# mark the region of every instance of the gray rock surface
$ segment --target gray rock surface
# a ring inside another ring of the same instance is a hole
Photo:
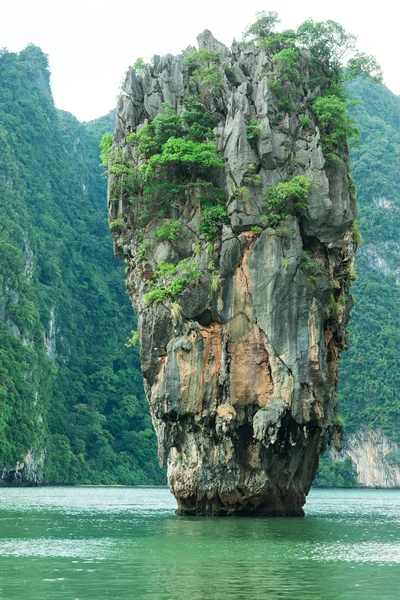
[[[399,461],[400,453],[400,449],[399,445],[382,432],[380,428],[374,429],[363,427],[359,431],[347,435],[343,445],[343,450],[339,453],[332,447],[329,454],[333,461],[340,461],[350,458],[357,473],[357,486],[368,488],[400,489],[400,466]]]
[[[42,479],[45,456],[45,451],[42,451],[39,455],[35,456],[33,450],[29,450],[23,457],[21,461],[17,462],[13,469],[0,469],[0,486],[34,486],[42,484]]]
[[[267,80],[275,67],[263,50],[252,47],[226,49],[207,30],[198,37],[200,47],[221,52],[223,82],[217,94],[199,86],[194,90],[183,56],[156,57],[139,78],[131,69],[118,104],[114,148],[134,170],[141,161],[125,138],[153,119],[167,101],[181,114],[185,95],[196,93],[208,111],[218,118],[217,143],[226,164],[222,174],[210,173],[209,181],[226,189],[228,220],[211,244],[199,227],[202,216],[202,187],[194,185],[177,204],[169,203],[169,214],[158,215],[163,198],[149,201],[139,192],[134,202],[121,193],[116,202],[109,193],[109,220],[122,218],[125,226],[113,232],[116,254],[128,262],[127,284],[138,319],[145,388],[158,437],[160,462],[167,467],[169,484],[182,513],[300,515],[318,465],[318,457],[331,437],[339,444],[340,433],[335,425],[337,369],[340,353],[347,343],[346,325],[351,305],[349,289],[355,246],[349,230],[356,213],[345,153],[342,168],[327,168],[321,148],[319,132],[309,106],[310,95],[304,82],[291,113],[281,116]],[[305,217],[289,217],[280,229],[264,228],[265,194],[272,187],[297,175],[307,175],[313,182]],[[186,288],[175,304],[168,296],[161,302],[147,304],[144,295],[154,288],[154,275],[161,260],[176,265],[182,258],[191,261],[202,274]],[[180,219],[187,233],[168,242],[155,239],[154,234],[161,223]],[[248,128],[254,118],[260,128],[257,138],[249,139]],[[310,116],[306,132],[300,124],[300,115]],[[251,182],[250,169],[261,177]]]

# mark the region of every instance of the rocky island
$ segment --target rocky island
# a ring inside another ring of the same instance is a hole
[[[229,50],[206,30],[198,38],[198,49],[189,48],[179,56],[155,56],[148,66],[141,61],[128,71],[118,103],[115,135],[102,144],[109,169],[108,207],[116,255],[127,261],[127,285],[138,320],[138,331],[133,333],[132,342],[139,340],[145,389],[158,439],[160,464],[167,467],[169,485],[182,514],[215,514],[300,515],[316,471],[319,456],[331,442],[339,449],[342,425],[336,399],[338,360],[347,343],[346,327],[353,301],[349,291],[358,236],[355,196],[349,169],[345,117],[331,109],[336,99],[325,82],[316,82],[316,67],[309,50],[293,45],[271,47],[234,43]]]

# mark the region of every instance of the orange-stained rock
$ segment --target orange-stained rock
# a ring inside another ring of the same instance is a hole
[[[249,331],[244,332],[241,336],[233,335],[232,340],[228,344],[228,353],[230,357],[230,378],[231,400],[233,406],[240,404],[244,405],[253,403],[257,404],[261,407],[267,406],[273,396],[273,385],[269,360],[268,353],[263,342],[260,330],[255,324]],[[229,332],[235,327],[235,322],[241,318],[240,316],[230,323]]]

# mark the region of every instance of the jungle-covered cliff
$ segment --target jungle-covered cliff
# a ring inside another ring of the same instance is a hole
[[[98,147],[102,134],[114,128],[114,113],[94,122],[81,124],[69,113],[56,110],[51,95],[47,57],[36,46],[29,46],[19,54],[1,50],[0,57],[0,480],[9,484],[42,482],[51,483],[156,483],[165,480],[155,461],[155,438],[144,397],[137,351],[123,345],[135,322],[124,289],[124,267],[112,257],[112,244],[107,225],[105,202],[106,186],[100,175]]]
[[[206,31],[198,37],[199,49],[190,48],[179,56],[154,57],[152,63],[128,71],[117,108],[116,131],[111,149],[111,138],[103,139],[104,158],[109,158],[109,218],[117,255],[128,260],[128,287],[138,319],[138,332],[132,340],[140,339],[145,388],[158,437],[160,462],[168,469],[169,484],[182,513],[225,513],[300,514],[317,468],[318,456],[330,440],[340,446],[341,421],[337,416],[337,371],[340,354],[347,345],[346,326],[353,301],[349,288],[354,275],[354,254],[359,239],[354,191],[349,170],[347,143],[353,125],[346,115],[334,65],[319,62],[312,38],[308,50],[301,49],[290,35],[269,34],[265,44],[234,44],[229,50]],[[310,23],[302,28],[304,42],[314,25]]]
[[[356,302],[349,327],[351,343],[341,362],[339,382],[339,397],[340,411],[345,421],[345,441],[343,454],[324,457],[316,483],[326,485],[361,485],[371,487],[399,487],[400,477],[400,254],[400,176],[398,167],[400,151],[400,99],[382,85],[374,85],[364,80],[357,80],[347,85],[349,99],[357,103],[349,109],[360,131],[360,143],[350,150],[354,182],[357,188],[360,229],[363,239],[355,262],[357,278],[352,289]],[[347,459],[347,466],[339,462],[331,463],[331,457]],[[351,477],[346,476],[350,465]]]

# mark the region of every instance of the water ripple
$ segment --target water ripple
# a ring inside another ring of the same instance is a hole
[[[70,557],[104,559],[108,556],[116,541],[108,538],[102,538],[101,540],[59,539],[37,538],[39,539],[5,539],[0,541],[0,556],[29,557]]]
[[[385,563],[392,564],[400,564],[400,543],[370,542],[345,543],[341,542],[326,544],[306,544],[301,552],[296,555],[299,560],[311,560],[321,562],[351,562],[377,564],[381,564]]]
[[[398,600],[400,585],[400,492],[352,490],[313,490],[307,502],[305,519],[218,518],[187,518],[174,516],[176,502],[167,489],[109,488],[68,488],[4,489],[0,491],[0,599],[37,600],[147,600],[300,600]]]

